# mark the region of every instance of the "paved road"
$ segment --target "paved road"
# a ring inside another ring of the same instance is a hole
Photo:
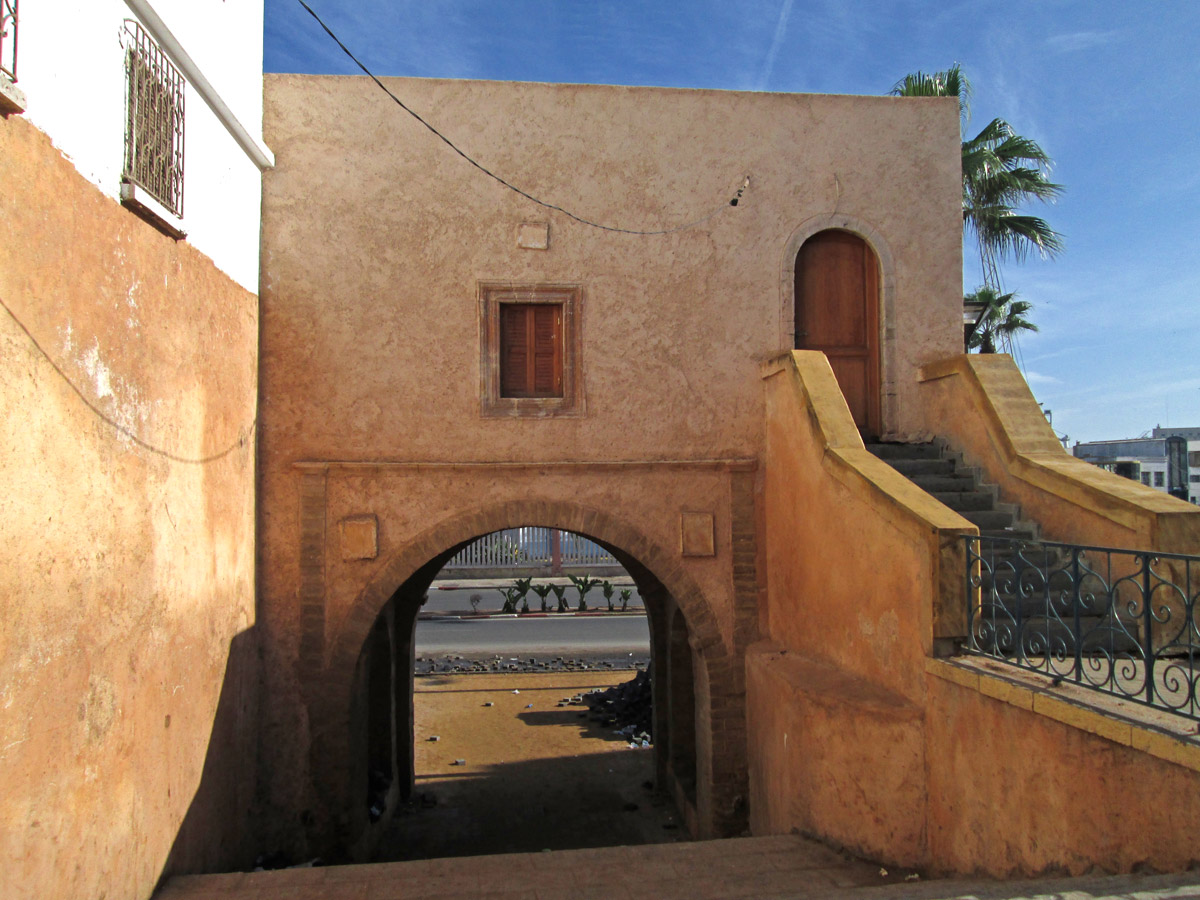
[[[645,616],[609,616],[552,616],[544,618],[489,618],[483,619],[419,620],[416,631],[416,652],[418,656],[456,651],[507,653],[534,652],[560,652],[649,653],[649,631]]]

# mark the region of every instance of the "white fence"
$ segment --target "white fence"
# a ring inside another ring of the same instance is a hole
[[[541,527],[530,526],[503,530],[486,535],[473,542],[458,553],[446,564],[446,568],[520,568],[534,566],[613,566],[619,564],[613,556],[594,542],[576,533]]]

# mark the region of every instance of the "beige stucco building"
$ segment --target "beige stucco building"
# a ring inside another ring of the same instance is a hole
[[[2,628],[6,689],[24,729],[3,778],[4,854],[35,893],[146,896],[162,874],[242,868],[256,852],[365,854],[412,781],[412,631],[418,603],[440,565],[467,541],[500,528],[542,524],[583,533],[610,549],[635,578],[649,613],[655,662],[656,766],[694,836],[803,832],[880,860],[939,872],[1183,868],[1200,850],[1181,822],[1200,815],[1200,746],[1178,726],[956,658],[968,606],[963,539],[977,528],[866,451],[862,438],[946,441],[1056,540],[1200,552],[1199,511],[1066,456],[1009,359],[962,356],[959,114],[954,101],[385,78],[385,83],[477,162],[458,156],[365,78],[279,75],[265,78],[262,131],[275,165],[263,173],[260,296],[249,295],[192,248],[143,227],[73,170],[39,131],[16,115],[0,122],[7,228],[0,282],[10,307],[2,397],[10,451],[0,464],[10,490],[6,508],[5,583],[21,614]],[[122,347],[121,376],[165,416],[102,428],[100,384],[52,343],[56,307]],[[386,813],[373,825],[365,812],[368,765],[395,775]],[[146,332],[132,331],[124,306],[134,283],[149,285]],[[1132,783],[1167,800],[1130,818],[1122,793]],[[60,760],[70,790],[46,793],[46,760]],[[39,653],[66,646],[51,669],[39,669]]]
[[[678,794],[699,834],[736,833],[745,826],[747,791],[742,670],[746,646],[758,637],[760,508],[766,412],[759,365],[792,346],[796,256],[804,240],[825,229],[848,229],[867,237],[880,262],[878,338],[882,429],[892,435],[919,432],[916,369],[960,350],[957,118],[953,102],[411,79],[387,82],[416,109],[437,110],[451,140],[474,148],[482,166],[592,222],[647,234],[601,229],[530,202],[455,155],[365,78],[270,76],[266,87],[265,135],[278,157],[264,190],[261,509],[262,618],[272,655],[268,673],[274,713],[346,734],[353,669],[369,627],[396,590],[424,593],[407,579],[439,554],[494,528],[522,525],[574,527],[634,558],[657,579],[642,594],[664,599],[653,628],[663,643],[678,608],[706,687],[697,691],[696,795]],[[508,336],[497,317],[512,306],[559,304],[565,313],[562,398],[503,402],[496,343]],[[325,796],[314,773],[340,771],[353,748],[339,746],[324,757],[282,759],[270,766],[293,803],[306,807]],[[378,523],[378,556],[361,560],[339,548],[345,522],[365,517]],[[680,540],[688,516],[700,521],[711,547],[695,553]],[[343,695],[326,711],[308,681],[341,683]],[[314,772],[312,796],[294,772]]]

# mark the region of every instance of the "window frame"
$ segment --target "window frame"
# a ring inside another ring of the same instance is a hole
[[[122,38],[125,58],[125,143],[120,192],[122,203],[176,240],[187,236],[183,229],[186,128],[186,82],[181,73],[149,32],[137,20],[127,20]]]
[[[580,327],[583,296],[582,286],[577,284],[516,284],[504,282],[478,282],[478,297],[480,333],[480,366],[481,416],[486,417],[534,417],[581,416],[585,414],[581,363]],[[500,308],[506,304],[536,305],[541,304],[562,306],[562,397],[501,397],[500,357],[501,353]]]

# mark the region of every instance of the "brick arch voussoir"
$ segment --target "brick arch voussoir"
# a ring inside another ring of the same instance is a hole
[[[401,585],[431,559],[462,542],[505,528],[536,525],[577,532],[617,547],[634,557],[664,585],[674,598],[688,626],[692,645],[703,658],[716,665],[730,656],[715,615],[700,588],[677,560],[636,528],[600,510],[569,502],[518,500],[463,513],[432,526],[395,553],[360,592],[342,629],[332,640],[328,672],[336,695],[350,694],[355,666],[368,634],[380,611]]]

